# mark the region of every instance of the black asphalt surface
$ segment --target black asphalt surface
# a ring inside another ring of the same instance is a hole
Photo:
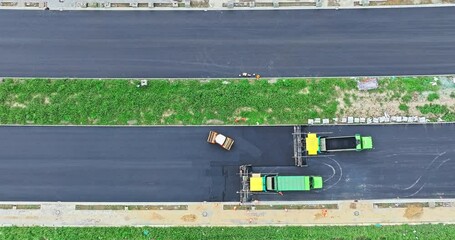
[[[275,160],[290,159],[292,154],[291,127],[283,128],[252,128],[247,127],[231,128],[214,128],[230,136],[235,136],[235,145],[230,153],[206,142],[210,127],[148,127],[128,128],[84,127],[0,127],[0,200],[47,201],[183,201],[208,201],[235,200],[240,181],[237,173],[239,165],[244,161],[260,164],[273,164]],[[278,148],[274,147],[275,140],[280,142]],[[284,165],[290,161],[282,161]]]
[[[307,200],[372,199],[409,198],[455,198],[455,190],[453,169],[455,169],[455,124],[437,125],[394,125],[372,126],[337,126],[309,127],[304,131],[311,132],[332,132],[332,136],[347,136],[357,134],[373,137],[374,149],[370,151],[354,152],[337,152],[326,158],[313,158],[308,161],[308,167],[303,169],[287,168],[262,168],[267,172],[272,172],[309,175],[319,175],[323,177],[325,187],[320,191],[304,193],[285,193],[283,197],[264,195],[256,197],[262,200]]]
[[[0,11],[0,76],[23,77],[102,77],[106,78],[137,77],[172,77],[176,78],[193,77],[236,77],[241,72],[258,73],[267,77],[383,75],[432,74],[453,74],[455,70],[455,7],[436,8],[363,9],[351,10],[209,11],[127,11],[74,11],[70,12],[48,11]]]
[[[320,132],[333,132],[333,136],[348,135],[357,133],[373,136],[375,149],[371,151],[337,153],[330,157],[310,159],[308,168],[293,167],[292,127],[25,127],[0,127],[0,201],[101,201],[160,202],[239,201],[236,191],[240,189],[240,180],[237,174],[239,164],[253,164],[256,170],[286,174],[322,175],[325,180],[325,188],[319,192],[287,193],[283,195],[258,195],[254,197],[263,200],[321,200],[407,198],[455,198],[455,176],[453,172],[455,165],[455,124],[441,125],[414,125],[311,127],[305,131]],[[233,148],[229,153],[216,145],[207,144],[206,139],[209,130],[216,130],[236,139]]]

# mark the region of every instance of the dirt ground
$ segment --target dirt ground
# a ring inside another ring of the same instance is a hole
[[[417,93],[417,92],[410,94],[412,98],[408,101],[403,101],[403,97],[408,93],[398,93],[388,90],[382,92],[378,91],[363,91],[353,90],[340,93],[337,99],[339,106],[337,115],[340,117],[347,116],[376,117],[383,116],[387,114],[391,116],[422,116],[422,114],[417,107],[427,104],[437,104],[446,106],[455,113],[455,87],[452,85],[446,85],[440,84],[440,90],[434,92],[432,91]],[[438,93],[439,98],[432,101],[428,101],[428,95],[432,93]],[[406,110],[400,110],[400,104],[406,105],[409,108]],[[427,117],[432,118],[438,118],[439,116],[429,114]]]
[[[412,219],[418,219],[422,216],[423,212],[424,211],[422,206],[417,204],[415,205],[411,205],[406,208],[405,212],[404,217],[411,220]]]
[[[93,206],[91,210],[85,209],[79,209],[71,203],[33,203],[40,208],[19,209],[10,207],[16,203],[5,202],[1,204],[9,208],[1,209],[0,224],[27,226],[133,226],[151,225],[156,226],[260,226],[283,225],[301,225],[306,226],[319,225],[400,224],[433,223],[448,223],[453,222],[453,211],[455,207],[453,200],[436,199],[432,200],[384,200],[385,203],[364,200],[360,201],[340,201],[327,203],[321,202],[317,208],[308,209],[304,207],[298,210],[291,205],[311,205],[313,208],[315,203],[293,202],[277,203],[273,206],[266,202],[261,203],[257,202],[244,208],[233,208],[227,203],[187,203],[184,208],[175,209],[171,206],[158,205],[154,207],[147,203],[147,207],[139,207],[135,206],[124,208],[130,203],[123,203],[119,206],[109,205],[112,209],[108,210],[93,210],[98,208]],[[331,205],[336,205],[336,208],[332,207],[326,208]],[[430,202],[434,204],[430,208]],[[285,205],[289,207],[281,208]]]

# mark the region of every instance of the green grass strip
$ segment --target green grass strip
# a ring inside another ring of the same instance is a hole
[[[342,114],[338,113],[340,102],[345,98],[345,105],[349,105],[356,101],[356,79],[321,78],[319,79],[295,79],[253,80],[249,79],[231,80],[150,80],[147,87],[137,88],[138,80],[42,79],[4,79],[0,84],[0,124],[99,125],[160,125],[181,124],[186,125],[219,124],[301,124],[312,118],[332,118]],[[439,86],[432,86],[433,77],[403,77],[399,78],[385,78],[380,81],[380,88],[372,92],[390,92],[394,98],[410,101],[412,94],[428,91],[437,91]],[[448,120],[452,120],[453,112],[444,113]],[[433,114],[434,110],[425,112]],[[384,104],[389,100],[384,99]]]
[[[77,210],[186,210],[188,209],[188,205],[76,205],[75,208]]]
[[[378,239],[403,240],[407,239],[412,240],[420,239],[431,240],[452,239],[455,234],[455,225],[443,225],[434,225],[370,226],[344,227],[333,226],[321,227],[216,227],[213,228],[205,227],[184,228],[186,227],[154,228],[147,227],[141,228],[133,228],[129,227],[115,228],[111,227],[105,228],[56,228],[34,227],[8,227],[0,228],[0,238],[6,240],[55,240],[59,239],[70,240],[147,240],[154,239],[158,240],[177,239],[194,240],[199,239],[222,240],[238,239],[239,240],[257,239],[270,240],[296,240],[307,239],[316,240],[320,239],[327,240],[345,240],[349,239],[362,240]]]
[[[278,205],[256,205],[252,206],[248,205],[240,205],[236,204],[238,205],[223,205],[223,210],[253,210],[251,209],[260,210],[282,210],[289,209],[287,210],[296,209],[338,209],[338,204],[300,204]]]
[[[174,81],[156,80],[150,81],[146,88],[136,88],[138,81],[118,80],[16,80],[6,79],[0,85],[0,120],[2,124],[68,124],[119,125],[132,124],[151,125],[182,124],[235,124],[235,118],[247,118],[248,122],[240,122],[245,124],[267,123],[271,124],[288,123],[302,123],[304,119],[316,117],[329,117],[334,116],[337,110],[336,94],[335,89],[355,89],[355,82],[347,79],[289,80],[279,80],[275,83],[270,83],[266,80],[253,81],[245,80],[230,81],[214,80],[203,82],[194,80]]]
[[[19,209],[26,210],[37,210],[41,209],[41,205],[29,204],[31,205],[16,205],[16,209],[21,210]]]

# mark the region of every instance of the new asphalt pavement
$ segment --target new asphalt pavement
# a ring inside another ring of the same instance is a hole
[[[455,124],[424,125],[340,126],[308,127],[304,131],[319,132],[332,132],[333,137],[358,133],[372,136],[375,148],[370,151],[337,153],[330,157],[310,159],[308,168],[294,168],[292,134],[293,128],[289,126],[271,127],[60,127],[4,126],[0,128],[0,201],[66,201],[189,202],[212,201],[239,201],[236,191],[241,187],[237,168],[242,164],[251,164],[261,171],[285,174],[321,175],[325,181],[324,189],[316,192],[298,192],[281,195],[255,195],[256,200],[321,200],[407,198],[455,198],[455,176],[453,172],[455,165]],[[235,142],[231,151],[227,151],[218,146],[206,142],[208,130],[216,130],[234,138]]]
[[[176,78],[237,77],[240,72],[258,73],[267,77],[383,75],[432,74],[453,74],[455,70],[455,7],[416,8],[329,10],[199,11],[33,11],[0,10],[0,77],[97,77],[108,78],[171,77]]]

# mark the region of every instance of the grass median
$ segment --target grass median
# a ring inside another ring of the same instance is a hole
[[[339,79],[329,78],[310,79],[212,80],[150,80],[147,87],[137,88],[138,80],[26,79],[4,79],[0,85],[0,124],[105,125],[160,125],[179,124],[188,125],[211,124],[287,124],[305,123],[309,118],[330,118],[347,116],[370,117],[382,116],[385,112],[390,115],[413,115],[426,116],[433,119],[440,118],[447,121],[455,121],[455,94],[453,86],[433,85],[434,77],[405,77],[401,78],[384,78],[379,81],[380,85],[378,89],[362,93],[356,89],[356,80],[348,78]]]
[[[345,240],[349,239],[362,240],[384,239],[403,240],[417,240],[421,239],[430,240],[435,240],[452,239],[455,234],[455,229],[454,225],[440,225],[429,225],[375,226],[358,226],[354,227],[338,226],[316,227],[215,227],[193,227],[189,228],[181,227],[159,228],[142,227],[142,228],[123,227],[119,228],[110,227],[102,228],[73,228],[69,227],[57,228],[35,227],[8,227],[0,228],[0,238],[6,240],[55,240],[59,239],[70,240],[150,240],[183,239],[187,240],[198,239],[223,240],[232,239],[262,239],[267,240],[271,239],[296,240],[306,239],[317,240]]]

